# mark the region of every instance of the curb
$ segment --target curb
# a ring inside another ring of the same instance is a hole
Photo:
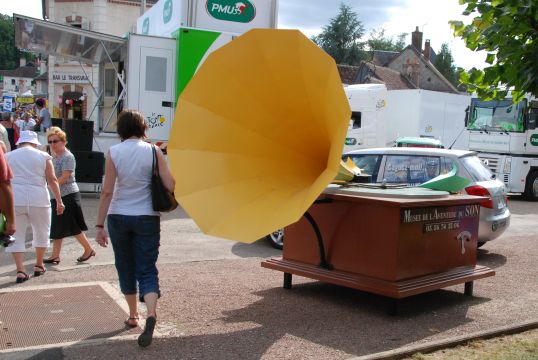
[[[483,340],[501,336],[515,334],[538,328],[538,320],[532,320],[520,323],[477,332],[466,335],[453,337],[448,339],[440,340],[423,344],[405,346],[392,350],[351,358],[348,360],[396,360],[411,356],[416,353],[420,353],[424,354],[433,352],[438,350],[455,347],[476,340]]]

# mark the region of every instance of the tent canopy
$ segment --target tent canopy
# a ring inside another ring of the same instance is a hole
[[[13,15],[15,31],[15,45],[23,51],[46,54],[61,57],[86,63],[98,64],[107,61],[116,61],[120,60],[122,54],[121,50],[126,48],[127,40],[123,38],[69,26],[15,14]]]

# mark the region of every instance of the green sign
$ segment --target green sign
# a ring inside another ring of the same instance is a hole
[[[538,146],[538,134],[533,134],[535,135],[532,135],[530,139],[531,145],[536,146]]]
[[[254,6],[249,0],[207,0],[206,5],[206,9],[209,14],[216,19],[220,20],[247,23],[254,19],[256,15],[256,11]]]
[[[147,35],[149,32],[150,19],[149,18],[145,18],[143,22],[142,29],[142,34]]]
[[[358,142],[357,141],[355,138],[346,138],[345,143],[345,145],[349,146],[354,145]]]
[[[172,17],[173,7],[172,0],[166,0],[163,7],[163,22],[164,24],[168,23],[171,19]]]

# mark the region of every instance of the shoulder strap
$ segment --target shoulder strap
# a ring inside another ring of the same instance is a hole
[[[153,158],[152,165],[152,174],[156,174],[155,175],[159,174],[158,160],[157,155],[156,148],[153,144],[151,145],[152,149]]]

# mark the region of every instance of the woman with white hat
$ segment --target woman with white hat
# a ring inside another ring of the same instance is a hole
[[[40,144],[35,131],[21,131],[17,144],[18,148],[5,155],[13,173],[12,185],[14,196],[16,231],[14,235],[15,241],[6,248],[6,252],[12,253],[17,269],[16,283],[22,283],[29,279],[24,267],[25,237],[27,225],[31,225],[33,233],[32,245],[35,249],[36,257],[34,272],[35,277],[42,275],[46,272],[43,262],[44,255],[49,245],[49,238],[51,219],[51,208],[49,194],[47,190],[47,183],[56,201],[56,211],[59,215],[63,213],[64,208],[57,179],[55,175],[51,155],[37,149]]]

